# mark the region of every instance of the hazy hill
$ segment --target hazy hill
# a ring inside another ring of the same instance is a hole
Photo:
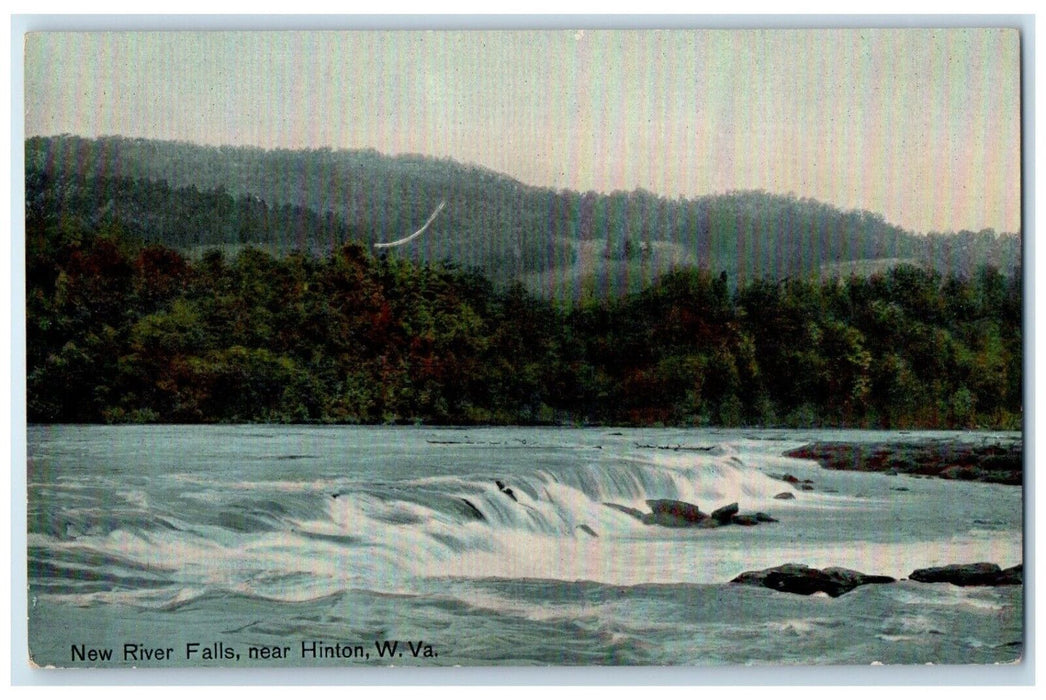
[[[669,269],[688,265],[726,274],[732,282],[762,277],[828,276],[880,269],[900,259],[966,275],[985,262],[1007,270],[1020,264],[1020,238],[987,232],[916,236],[867,211],[845,211],[817,201],[750,190],[689,199],[669,199],[641,190],[606,195],[533,187],[484,168],[420,156],[384,156],[375,151],[273,150],[245,147],[208,147],[185,143],[111,137],[96,139],[61,136],[26,140],[27,206],[30,216],[74,216],[95,224],[116,223],[140,236],[191,251],[198,247],[256,245],[280,253],[296,249],[322,253],[350,238],[368,244],[399,238],[415,230],[443,199],[448,204],[424,237],[387,253],[419,261],[444,260],[481,270],[496,280],[521,279],[532,289],[548,295],[617,294],[645,286]]]

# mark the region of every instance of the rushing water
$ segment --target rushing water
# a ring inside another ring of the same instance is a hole
[[[1011,486],[822,470],[817,464],[780,455],[812,439],[883,440],[884,433],[690,430],[349,428],[342,427],[33,426],[29,428],[28,501],[29,641],[33,661],[42,666],[220,666],[625,664],[632,665],[1009,663],[1022,658],[1022,587],[970,588],[909,582],[861,587],[841,597],[801,596],[727,583],[740,572],[792,562],[850,568],[902,578],[918,567],[985,560],[1009,567],[1022,562],[1022,492]],[[647,498],[694,502],[707,512],[736,500],[743,512],[765,511],[780,521],[749,528],[675,529],[646,525],[605,502],[646,510]],[[796,491],[794,501],[772,498],[794,487],[774,477],[786,472],[814,482],[815,491]],[[1019,439],[1019,434],[963,434],[970,441]],[[932,434],[891,434],[889,440],[924,439]]]

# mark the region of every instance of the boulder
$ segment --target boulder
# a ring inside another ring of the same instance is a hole
[[[912,581],[931,583],[944,582],[959,586],[984,586],[999,585],[995,582],[1002,576],[1002,570],[997,564],[980,562],[971,564],[958,564],[939,567],[933,567],[915,570],[908,576]]]
[[[518,499],[515,495],[513,490],[505,485],[501,480],[495,480],[495,484],[501,492],[508,496],[514,501],[518,502]]]
[[[667,499],[653,499],[645,501],[653,513],[663,513],[675,515],[690,520],[697,521],[705,519],[709,516],[702,512],[697,505],[682,501]]]
[[[708,515],[700,511],[698,506],[682,501],[667,499],[646,500],[652,512],[648,515],[641,516],[644,523],[669,527],[693,527],[708,519]]]
[[[763,512],[757,512],[754,516],[758,522],[764,522],[769,523],[774,522],[778,522],[777,518],[774,518],[768,514]]]
[[[839,567],[831,567],[821,570],[801,564],[791,563],[759,571],[744,572],[730,582],[733,583],[761,586],[784,592],[806,595],[822,592],[832,597],[838,597],[862,585],[888,583],[895,582],[893,578],[886,576],[868,575],[860,572]]]
[[[798,576],[807,575],[812,571],[817,571],[803,564],[787,563],[782,565],[762,570],[744,572],[730,581],[733,583],[752,585],[764,585],[767,578],[772,574],[791,575]]]
[[[731,520],[731,523],[740,526],[753,526],[757,525],[761,522],[755,515],[734,515]]]
[[[890,576],[865,574],[861,572],[840,567],[827,567],[821,571],[833,581],[846,588],[845,592],[862,585],[894,583],[897,580]]]
[[[733,517],[739,513],[739,505],[735,502],[717,509],[713,511],[710,517],[717,522],[721,524],[726,524],[730,523]]]
[[[790,492],[782,492],[777,494],[772,498],[779,500],[790,500],[795,499],[794,493]]]
[[[664,527],[679,528],[696,527],[700,525],[702,521],[692,521],[670,513],[658,512],[642,515],[642,523],[649,525],[655,525]]]

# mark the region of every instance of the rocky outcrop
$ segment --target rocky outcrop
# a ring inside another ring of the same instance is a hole
[[[777,494],[772,498],[779,500],[791,500],[795,499],[794,493],[790,492],[782,492]]]
[[[682,501],[666,499],[646,500],[647,505],[651,508],[651,513],[643,516],[643,522],[666,527],[692,527],[698,525],[710,517],[706,514],[700,511],[698,506]]]
[[[732,503],[717,509],[710,514],[703,513],[697,505],[683,501],[670,499],[652,499],[645,501],[652,511],[648,514],[635,508],[610,502],[602,503],[607,507],[627,514],[648,525],[678,528],[714,528],[729,525],[736,525],[749,527],[764,523],[773,523],[779,521],[766,513],[740,514],[738,503]]]
[[[822,570],[823,574],[839,585],[843,593],[863,585],[892,583],[896,581],[893,577],[882,575],[871,575],[841,567],[828,567]]]
[[[892,583],[897,580],[889,576],[871,575],[841,567],[813,568],[803,564],[788,563],[779,566],[757,571],[747,571],[734,578],[731,583],[765,587],[778,591],[802,595],[809,595],[821,592],[835,598],[863,585]],[[933,583],[947,582],[959,586],[992,586],[1023,585],[1022,564],[1002,570],[996,563],[974,563],[919,569],[910,574],[909,579],[916,582]]]
[[[932,567],[915,570],[909,575],[909,579],[920,582],[931,583],[948,583],[958,586],[982,586],[1021,585],[1023,581],[1021,565],[1002,570],[997,564],[981,562],[970,564],[957,564],[939,567]]]
[[[934,440],[921,443],[873,443],[867,444],[815,443],[784,453],[789,457],[817,460],[826,469],[881,472],[892,475],[902,474],[915,476],[1019,485],[1023,480],[1023,447],[1021,442],[986,444],[977,445],[966,442]]]
[[[732,520],[739,512],[739,504],[735,502],[725,506],[724,506],[713,511],[710,517],[715,521],[722,525],[729,524]]]
[[[813,491],[814,489],[813,481],[810,479],[801,479],[789,473],[785,473],[783,474],[770,474],[771,477],[789,484],[795,488],[802,491]]]
[[[760,586],[779,591],[802,595],[810,595],[821,591],[832,597],[838,597],[860,586],[871,584],[891,583],[895,581],[892,577],[866,574],[856,571],[839,567],[831,567],[821,570],[801,564],[788,563],[780,566],[762,570],[745,572],[733,579],[731,583]]]
[[[503,482],[499,480],[495,480],[496,485],[501,492],[508,496],[514,501],[518,502],[518,499],[511,488],[507,487]]]
[[[995,581],[993,585],[997,586],[1012,585],[1023,585],[1023,565],[1017,565],[1003,570]]]

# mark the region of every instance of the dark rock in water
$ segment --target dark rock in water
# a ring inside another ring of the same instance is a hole
[[[333,493],[335,494],[331,494],[332,499],[336,499],[342,494],[338,493]]]
[[[911,490],[907,487],[901,486],[897,486],[899,487],[892,487],[892,489],[891,490],[899,492],[906,492]]]
[[[703,520],[709,516],[701,511],[697,505],[682,501],[667,499],[653,499],[645,501],[654,513],[667,513],[680,516],[695,521]]]
[[[722,525],[731,522],[732,517],[738,514],[739,510],[738,503],[735,502],[717,509],[711,513],[711,518]]]
[[[591,527],[586,524],[579,524],[577,528],[593,537],[598,537],[598,535]]]
[[[1009,585],[1023,585],[1023,565],[1017,565],[1003,570],[996,579],[994,585],[998,586]]]
[[[1001,569],[998,565],[989,563],[978,563],[965,565],[953,565],[938,567],[932,567],[914,570],[909,576],[912,581],[931,583],[945,582],[957,585],[985,585],[995,580],[1001,573]]]
[[[495,483],[500,491],[510,497],[514,501],[518,502],[518,499],[515,495],[512,489],[507,487],[503,482],[499,480],[495,480]]]
[[[480,510],[472,503],[468,499],[462,498],[462,502],[466,505],[468,510],[468,514],[475,519],[485,521],[486,519]]]
[[[997,564],[981,562],[982,563],[948,565],[948,566],[917,569],[910,574],[909,578],[914,581],[930,583],[944,582],[959,586],[989,586],[996,585],[1003,572]]]
[[[651,508],[651,514],[642,516],[644,523],[670,527],[692,527],[707,519],[708,515],[700,511],[698,506],[682,501],[667,499],[646,500],[647,505]]]
[[[841,567],[827,567],[821,571],[831,579],[844,586],[853,586],[849,590],[858,586],[873,584],[882,584],[893,583],[897,580],[891,576],[865,574],[861,572]]]
[[[782,565],[762,570],[744,572],[730,581],[733,583],[752,585],[763,585],[767,578],[770,574],[792,575],[796,576],[807,575],[813,571],[818,571],[803,564],[787,563]]]
[[[740,515],[738,504],[733,503],[716,510],[710,515],[703,513],[697,505],[678,500],[664,499],[652,499],[646,501],[652,512],[647,515],[636,509],[609,502],[602,504],[635,517],[646,524],[678,528],[690,528],[694,527],[708,529],[733,524],[744,526],[753,526],[763,522],[778,522],[765,513]]]
[[[896,580],[886,576],[868,575],[860,572],[839,567],[831,567],[820,570],[800,564],[791,563],[759,571],[745,572],[733,579],[732,583],[761,586],[784,592],[806,595],[823,592],[832,597],[838,597],[860,586],[870,584],[892,583]]]
[[[639,520],[643,520],[646,514],[637,509],[619,504],[606,502],[602,505],[627,514]]]
[[[815,489],[814,488],[811,484],[807,483],[801,483],[800,485],[799,483],[799,488],[803,491],[812,491]]]
[[[649,525],[656,525],[664,527],[682,528],[693,527],[701,527],[711,521],[707,519],[699,521],[688,519],[675,514],[664,512],[656,512],[642,515],[642,522]]]
[[[796,484],[801,483],[799,479],[793,475],[786,473],[781,478],[781,480],[791,484]]]
[[[986,445],[978,445],[962,440],[932,440],[919,443],[871,443],[867,444],[815,443],[787,452],[785,456],[816,460],[825,468],[864,471],[874,471],[927,478],[938,478],[1019,485],[1023,482],[1023,446],[1021,442]]]
[[[772,498],[779,500],[791,500],[795,499],[794,493],[790,492],[782,492],[777,494]]]

